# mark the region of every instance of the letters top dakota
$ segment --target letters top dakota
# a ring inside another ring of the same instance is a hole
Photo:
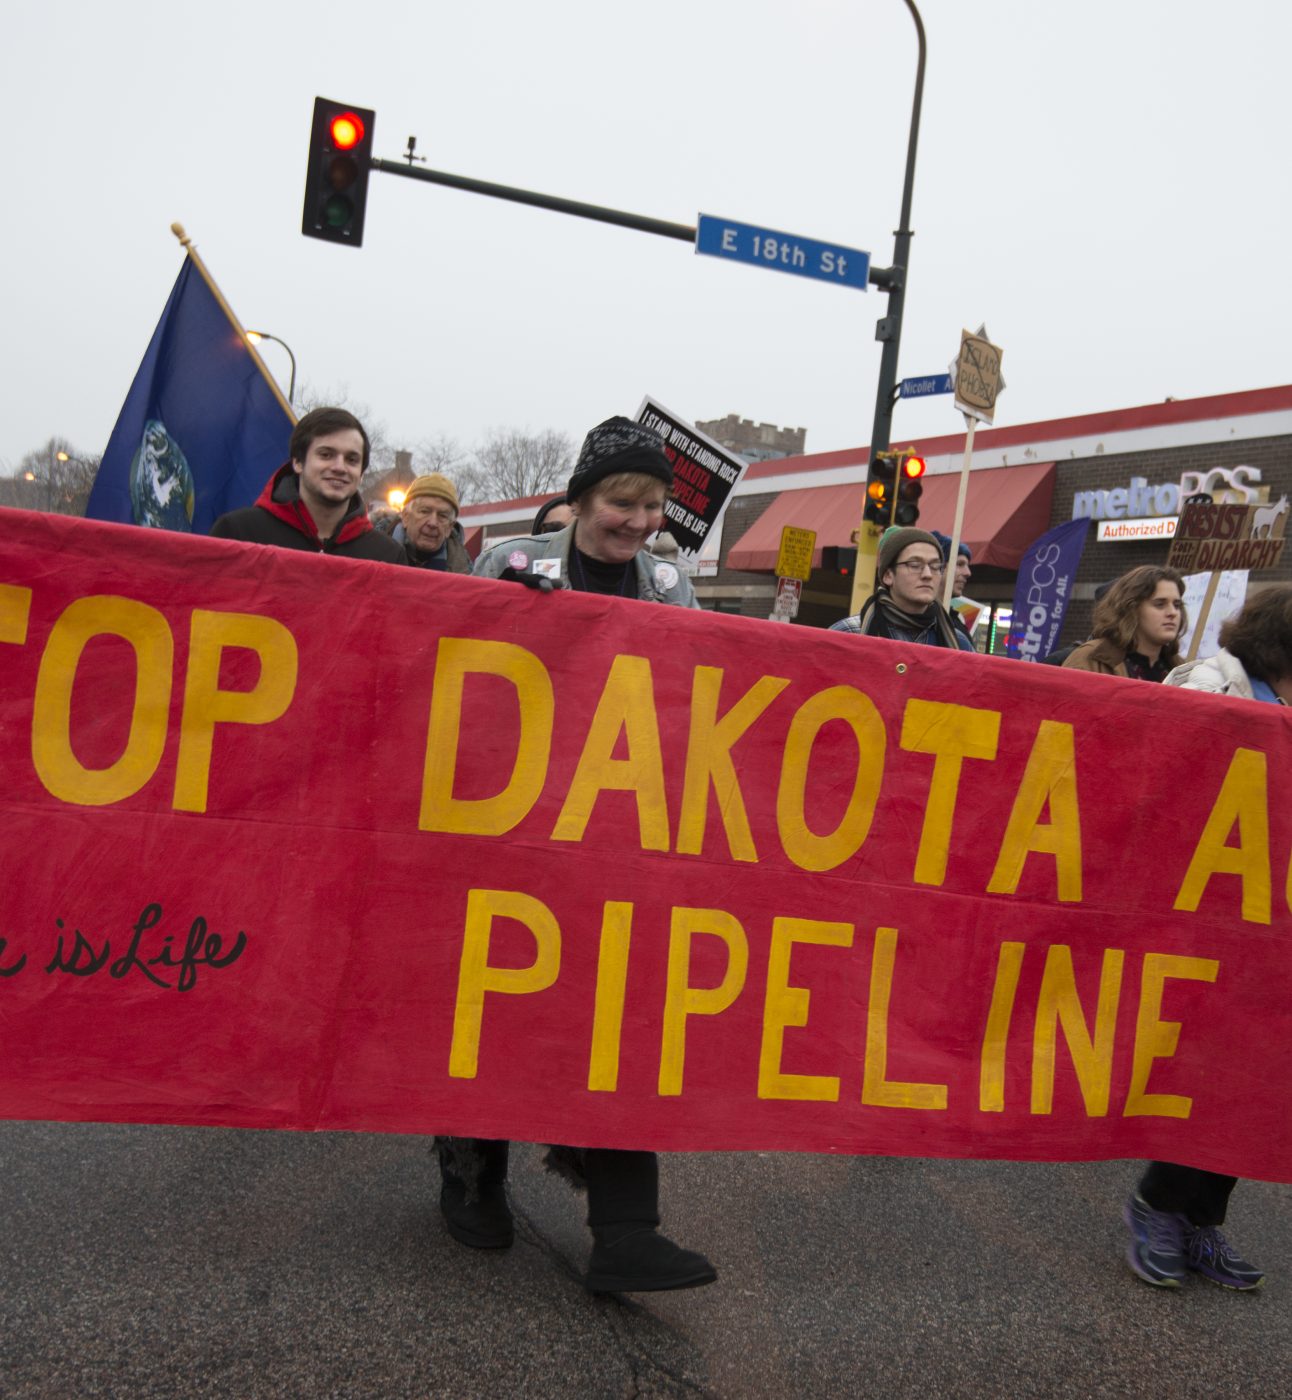
[[[796,275],[865,291],[868,285],[870,254],[862,250],[701,214],[697,221],[696,252],[771,268]]]

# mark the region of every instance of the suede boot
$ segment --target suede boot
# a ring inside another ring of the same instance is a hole
[[[594,1241],[586,1282],[588,1290],[595,1293],[658,1291],[698,1287],[715,1282],[718,1274],[708,1259],[699,1253],[683,1249],[651,1227],[644,1225],[599,1227],[593,1231]]]
[[[681,1248],[658,1232],[658,1160],[653,1153],[590,1149],[584,1154],[589,1206],[588,1222],[594,1239],[585,1285],[593,1293],[655,1291],[696,1287],[715,1282],[718,1274],[705,1256]]]
[[[437,1138],[436,1147],[442,1178],[440,1208],[450,1235],[460,1243],[479,1249],[507,1248],[514,1242],[514,1225],[505,1190],[509,1150],[509,1142],[463,1138]]]

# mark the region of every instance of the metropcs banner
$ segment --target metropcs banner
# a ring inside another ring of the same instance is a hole
[[[1288,882],[1292,805],[1284,791],[1292,718],[1280,707],[766,622],[70,519],[0,510],[0,815],[0,1117],[466,1134],[625,1148],[772,1149],[1053,1160],[1149,1156],[1249,1176],[1292,1182],[1292,926]]]

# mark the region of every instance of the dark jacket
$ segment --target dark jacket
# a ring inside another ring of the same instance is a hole
[[[963,623],[958,628],[951,617],[937,600],[930,607],[930,623],[924,624],[913,618],[899,622],[892,619],[893,605],[883,611],[882,606],[889,593],[881,587],[866,600],[859,614],[847,617],[833,624],[828,630],[845,633],[877,636],[917,644],[939,646],[976,654],[976,648]]]
[[[266,485],[255,505],[230,512],[217,519],[210,533],[214,537],[400,564],[408,563],[404,549],[387,536],[373,529],[360,495],[356,493],[350,500],[345,516],[329,540],[320,538],[316,525],[299,493],[299,479],[290,461],[280,468]]]
[[[402,522],[396,525],[390,537],[406,551],[407,562],[414,567],[433,569],[459,574],[471,574],[473,563],[465,547],[463,530],[459,522],[454,522],[444,544],[444,558],[439,566],[434,562],[435,556],[425,554],[415,549],[409,541]]]

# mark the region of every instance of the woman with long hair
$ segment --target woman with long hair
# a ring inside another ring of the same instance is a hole
[[[1179,662],[1179,642],[1187,628],[1183,577],[1173,569],[1155,566],[1139,566],[1118,579],[1095,606],[1091,640],[1074,649],[1062,665],[1066,667],[1123,677],[1161,682]]]
[[[1150,1161],[1124,1208],[1123,1217],[1132,1235],[1126,1259],[1138,1278],[1156,1287],[1175,1288],[1193,1272],[1229,1288],[1247,1290],[1261,1286],[1264,1274],[1240,1255],[1219,1231],[1236,1178],[1178,1164]],[[1170,568],[1142,565],[1119,578],[1096,605],[1091,640],[1076,648],[1064,663],[1064,667],[1194,688],[1209,688],[1186,679],[1198,662],[1178,668],[1180,641],[1187,628],[1182,576]]]

